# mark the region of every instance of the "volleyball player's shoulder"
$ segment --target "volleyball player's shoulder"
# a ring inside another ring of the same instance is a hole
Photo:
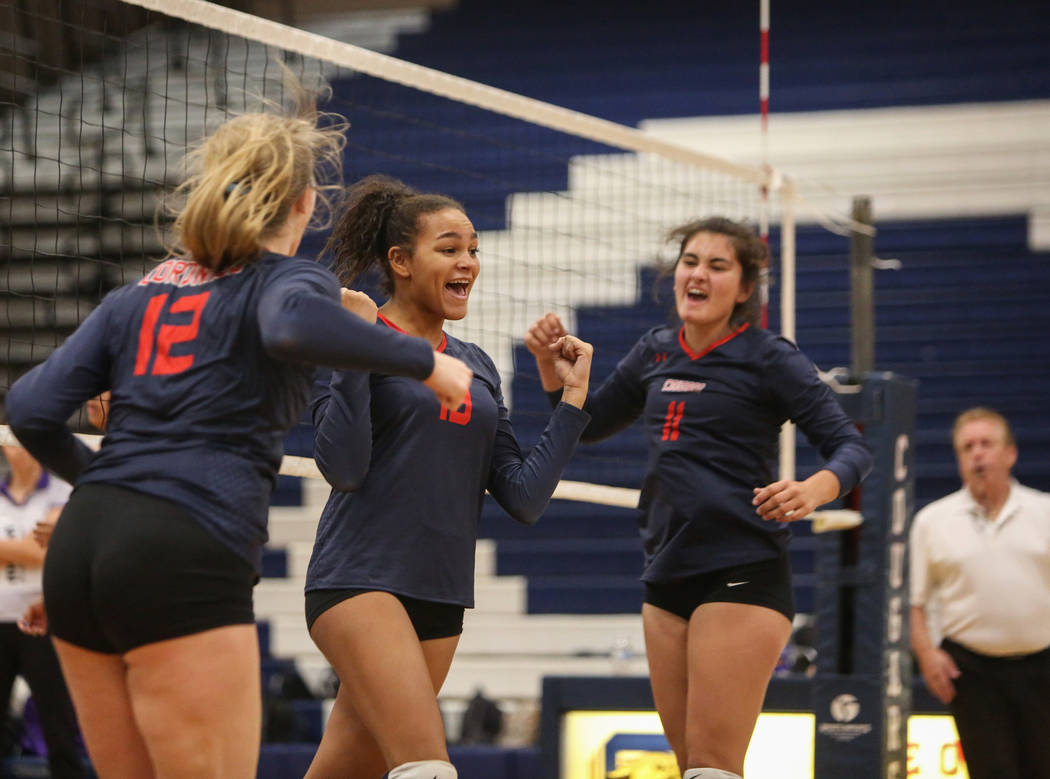
[[[478,344],[462,340],[450,335],[446,334],[447,344],[445,353],[463,360],[474,370],[475,374],[498,386],[500,382],[498,370],[492,358]]]
[[[654,327],[642,334],[625,355],[620,359],[616,370],[623,377],[629,381],[641,380],[648,367],[662,363],[679,350],[677,338],[677,329],[665,325]]]
[[[641,335],[634,345],[634,349],[643,351],[647,353],[668,352],[677,348],[679,328],[667,325],[662,325],[651,328]]]
[[[263,261],[270,279],[283,278],[291,278],[300,279],[336,289],[340,288],[335,274],[318,261],[299,257],[283,257],[279,255],[269,255]]]
[[[742,335],[746,336],[744,341],[754,344],[755,348],[760,350],[771,359],[789,359],[802,353],[797,344],[782,335],[756,327],[751,327]]]
[[[143,286],[142,282],[133,281],[122,285],[111,290],[102,298],[97,307],[99,309],[109,309],[120,308],[128,298],[134,296]]]
[[[793,341],[778,334],[753,327],[742,334],[741,345],[748,350],[750,358],[768,370],[783,371],[801,380],[810,380],[816,373],[816,368],[812,361],[799,348]]]

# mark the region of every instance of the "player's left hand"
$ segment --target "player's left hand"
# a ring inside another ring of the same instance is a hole
[[[818,507],[838,497],[839,482],[837,477],[829,470],[820,470],[805,481],[781,480],[760,488],[754,488],[753,504],[759,516],[764,519],[788,522],[806,518]]]
[[[562,400],[578,407],[582,407],[587,395],[594,346],[574,336],[563,335],[547,347],[554,360],[554,368],[563,385]]]
[[[44,636],[47,632],[47,617],[43,600],[41,599],[30,605],[17,623],[20,630],[24,633],[34,636]]]

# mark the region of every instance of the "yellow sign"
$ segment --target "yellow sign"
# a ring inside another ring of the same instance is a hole
[[[679,779],[678,768],[672,756],[666,752],[667,746],[656,712],[604,711],[573,711],[563,716],[561,779]],[[745,762],[745,775],[750,779],[812,779],[814,715],[805,713],[762,713],[759,718]]]
[[[912,715],[908,721],[907,777],[911,778],[926,779],[969,779],[953,718],[947,715]]]
[[[563,715],[560,779],[681,779],[677,765],[667,746],[656,712],[626,711],[573,711]],[[745,775],[750,779],[813,779],[813,757],[815,717],[808,713],[767,713],[760,714],[745,760]],[[946,715],[914,715],[908,720],[907,779],[969,779],[952,718]]]

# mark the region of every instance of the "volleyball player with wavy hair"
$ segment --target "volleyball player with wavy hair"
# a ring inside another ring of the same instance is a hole
[[[643,623],[654,701],[685,779],[738,779],[772,671],[790,635],[794,608],[786,525],[853,488],[871,467],[871,456],[859,434],[809,360],[790,341],[751,326],[758,312],[753,293],[766,263],[767,249],[747,226],[719,216],[687,223],[670,232],[680,249],[674,268],[674,296],[680,327],[656,327],[644,335],[584,406],[593,419],[581,438],[585,443],[612,436],[641,416],[647,433],[650,455],[639,505],[641,534],[645,553]],[[827,460],[825,466],[804,481],[774,480],[779,429],[788,418],[794,420]],[[564,330],[557,317],[549,314],[531,327],[524,343],[536,358],[544,389],[557,399],[562,387],[550,365],[549,346]]]
[[[473,607],[474,562],[479,520],[486,488],[512,518],[531,525],[541,516],[589,418],[580,408],[586,396],[592,349],[571,335],[560,339],[551,352],[550,366],[566,389],[540,439],[526,456],[518,445],[502,396],[500,378],[492,359],[477,346],[444,333],[445,321],[463,319],[479,269],[478,237],[462,206],[448,197],[416,192],[395,179],[369,176],[351,189],[348,207],[334,229],[329,246],[344,284],[375,268],[388,301],[370,313],[385,329],[421,335],[436,351],[457,356],[474,370],[474,381],[460,408],[443,412],[412,383],[383,372],[337,371],[314,402],[315,459],[334,489],[321,516],[306,581],[306,615],[311,636],[342,681],[308,778],[379,779],[389,771],[389,779],[454,779],[437,698],[462,633],[465,608]]]
[[[47,618],[95,769],[101,777],[255,777],[261,726],[260,666],[252,602],[266,530],[269,501],[287,430],[297,422],[309,399],[313,364],[380,370],[424,381],[443,403],[456,408],[468,389],[472,371],[456,359],[434,353],[426,341],[368,325],[341,305],[338,280],[318,263],[294,257],[320,197],[316,174],[341,164],[342,135],[338,126],[319,127],[316,112],[293,117],[258,112],[230,119],[202,143],[189,160],[197,171],[179,188],[186,201],[175,219],[172,255],[139,281],[112,291],[58,350],[14,385],[7,396],[8,418],[17,437],[45,466],[77,486],[50,541],[43,579]],[[110,389],[109,420],[101,448],[96,455],[73,437],[65,422],[81,402]]]

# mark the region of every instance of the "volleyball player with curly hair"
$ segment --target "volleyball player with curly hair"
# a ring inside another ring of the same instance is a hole
[[[315,402],[315,459],[334,489],[322,514],[306,582],[306,613],[311,636],[335,669],[341,684],[320,745],[307,777],[378,779],[454,779],[456,774],[448,755],[437,694],[447,674],[462,631],[465,608],[473,606],[474,553],[485,490],[515,519],[533,524],[543,512],[589,418],[580,408],[587,394],[592,347],[568,335],[553,345],[549,366],[566,389],[538,443],[524,456],[514,435],[502,397],[500,378],[492,359],[477,346],[444,333],[445,321],[463,319],[479,269],[478,237],[462,206],[448,197],[416,192],[393,178],[369,177],[351,189],[348,208],[335,227],[329,246],[345,285],[371,269],[378,269],[387,302],[367,313],[383,329],[421,335],[436,351],[457,356],[474,369],[474,381],[460,408],[446,413],[411,382],[384,372],[336,371]]]

